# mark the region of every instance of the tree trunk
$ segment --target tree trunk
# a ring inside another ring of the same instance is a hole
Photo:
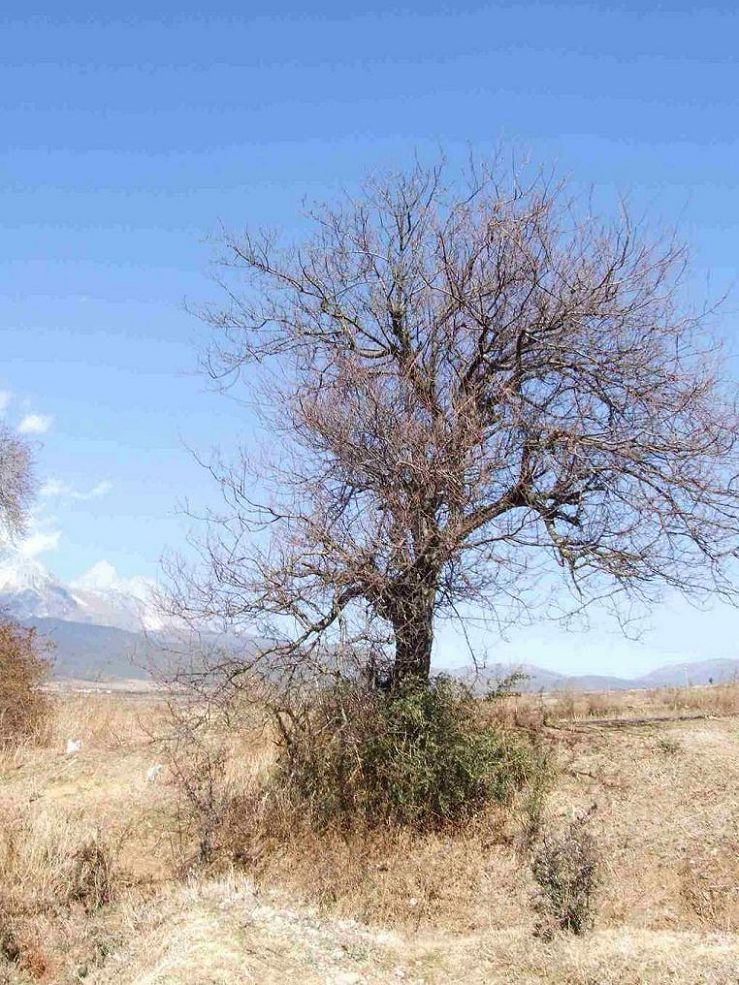
[[[433,634],[433,606],[431,600],[418,600],[414,605],[405,607],[407,613],[406,617],[394,623],[395,647],[395,658],[393,670],[393,684],[396,686],[411,678],[415,678],[424,683],[429,680]]]

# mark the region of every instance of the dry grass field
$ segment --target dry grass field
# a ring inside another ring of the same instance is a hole
[[[593,930],[583,935],[535,936],[534,884],[522,845],[528,808],[522,797],[451,834],[297,835],[291,839],[251,838],[248,852],[216,852],[207,864],[195,864],[203,820],[182,795],[184,749],[177,750],[179,767],[172,766],[164,702],[155,694],[55,693],[48,727],[40,738],[0,752],[0,982],[13,983],[276,983],[492,983],[496,985],[667,985],[737,985],[739,975],[739,685],[676,691],[510,698],[494,703],[486,712],[508,726],[535,729],[557,765],[542,813],[544,829],[558,830],[576,813],[593,809],[590,825],[601,862]],[[213,805],[250,785],[271,759],[269,736],[256,722],[233,733],[218,747]],[[192,752],[194,773],[213,771],[215,759],[201,760]],[[66,754],[67,740],[83,740],[77,753]]]

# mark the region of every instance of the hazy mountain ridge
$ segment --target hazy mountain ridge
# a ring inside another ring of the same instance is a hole
[[[149,679],[151,666],[166,655],[166,643],[155,635],[88,623],[78,623],[56,618],[33,618],[24,620],[25,624],[34,626],[42,637],[51,643],[52,676],[58,678],[71,678],[94,681],[125,679]]]
[[[664,665],[640,677],[632,678],[597,674],[569,675],[548,670],[529,664],[491,664],[477,672],[469,668],[454,668],[448,671],[456,677],[472,682],[478,690],[485,691],[517,670],[527,676],[516,684],[516,689],[527,692],[571,690],[580,691],[598,691],[644,689],[672,686],[703,685],[739,680],[739,659],[718,658],[700,661]]]
[[[169,641],[166,633],[133,632],[116,628],[51,618],[26,619],[54,644],[54,675],[58,677],[97,680],[121,678],[148,678],[151,665],[170,664],[182,647]],[[667,665],[635,679],[601,675],[566,675],[527,664],[523,665],[494,664],[476,674],[469,668],[454,668],[445,670],[456,677],[474,682],[479,691],[485,691],[516,669],[528,675],[517,687],[526,692],[574,690],[579,691],[599,691],[645,689],[667,686],[701,685],[739,679],[739,660],[717,659],[688,664]]]
[[[153,603],[153,584],[146,579],[121,579],[108,562],[100,562],[79,579],[66,585],[35,559],[12,555],[0,567],[0,608],[22,623],[34,626],[54,644],[54,672],[56,676],[87,679],[147,678],[150,665],[173,658],[172,650],[182,649],[169,643],[167,626]],[[472,682],[481,692],[518,669],[527,676],[518,685],[521,690],[533,692],[566,690],[597,691],[715,683],[739,678],[739,659],[710,659],[691,663],[676,663],[659,668],[634,679],[604,674],[568,675],[529,664],[491,664],[477,672],[469,668],[434,668]],[[257,639],[230,645],[253,647],[260,645]]]

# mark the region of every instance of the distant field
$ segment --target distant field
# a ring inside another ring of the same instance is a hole
[[[110,680],[91,680],[71,678],[56,678],[44,685],[44,691],[61,697],[77,694],[103,695],[108,694],[133,695],[145,695],[156,694],[161,688],[152,680],[132,678],[117,678]]]
[[[604,862],[594,931],[582,938],[556,937],[550,944],[533,936],[532,880],[517,851],[521,804],[498,810],[454,834],[369,836],[360,841],[335,837],[266,848],[260,857],[186,871],[192,847],[183,835],[176,786],[164,755],[165,708],[158,693],[88,692],[89,684],[69,682],[53,693],[53,721],[41,744],[26,744],[0,755],[0,982],[184,983],[491,983],[495,985],[664,985],[668,983],[736,985],[739,973],[739,685],[596,694],[511,697],[486,705],[483,712],[507,726],[537,729],[551,747],[559,768],[546,813],[553,825],[595,804],[592,827]],[[228,747],[227,780],[245,784],[271,760],[269,734],[255,724],[232,734]],[[64,754],[69,739],[83,742],[77,754]]]

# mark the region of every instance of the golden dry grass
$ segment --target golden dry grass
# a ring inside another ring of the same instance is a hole
[[[737,940],[727,935],[644,931],[636,928],[598,931],[588,938],[560,938],[547,945],[513,927],[484,934],[401,933],[374,928],[324,915],[310,908],[292,909],[280,895],[255,896],[248,882],[239,878],[200,882],[168,894],[159,906],[135,914],[125,948],[90,979],[97,985],[183,985],[211,983],[281,985],[298,981],[307,985],[387,985],[400,982],[410,985],[463,985],[661,985],[668,982],[683,985],[734,985],[736,978]]]
[[[124,983],[205,982],[411,982],[570,983],[576,985],[699,983],[736,985],[739,950],[739,719],[731,716],[735,692],[695,688],[689,695],[658,692],[620,697],[578,696],[571,716],[546,719],[559,771],[547,805],[547,823],[556,826],[577,811],[597,804],[592,826],[603,857],[603,878],[594,933],[582,939],[559,937],[549,944],[533,938],[532,881],[519,844],[523,817],[521,800],[510,810],[495,810],[455,834],[296,835],[291,839],[261,836],[245,870],[198,871],[181,881],[193,831],[178,832],[177,790],[171,770],[149,783],[146,770],[164,759],[164,704],[154,695],[67,694],[54,698],[54,716],[42,745],[24,744],[0,756],[0,951],[0,981]],[[267,736],[255,726],[230,734],[224,747],[224,791],[240,790],[270,762]],[[90,842],[104,846],[112,861],[112,900],[93,913],[75,893],[76,859]],[[710,717],[618,726],[597,724],[596,719],[641,719],[687,713]],[[540,698],[518,699],[517,716],[532,715]],[[82,738],[82,749],[75,757],[64,754],[67,738]]]
[[[619,719],[693,717],[700,715],[719,716],[739,714],[739,682],[728,682],[709,686],[675,687],[646,690],[595,692],[565,691],[547,694],[524,694],[500,698],[487,703],[487,714],[492,718],[504,723],[536,727],[596,719]]]

